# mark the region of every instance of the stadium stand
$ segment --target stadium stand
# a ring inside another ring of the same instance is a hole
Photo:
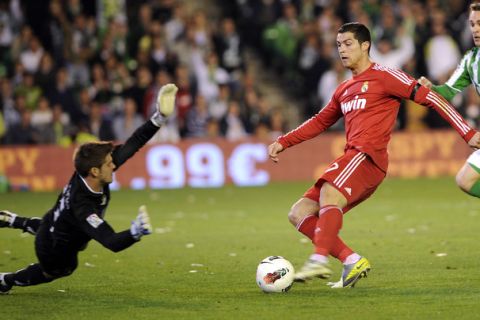
[[[373,59],[393,67],[400,67],[414,76],[426,75],[440,83],[450,74],[464,51],[472,46],[465,15],[468,4],[460,1],[384,1],[294,0],[190,1],[168,0],[134,1],[57,0],[39,1],[1,0],[0,5],[0,135],[2,144],[57,144],[63,146],[96,139],[121,140],[141,121],[150,115],[157,90],[163,84],[173,81],[179,85],[177,113],[152,141],[157,142],[175,142],[187,137],[224,137],[230,140],[253,136],[271,140],[315,113],[326,103],[333,88],[348,75],[338,64],[334,41],[337,29],[344,22],[357,20],[369,25],[374,36]],[[435,114],[405,102],[399,115],[398,129],[421,130],[446,126]],[[466,93],[457,97],[453,102],[472,124],[477,125],[480,109],[477,95]]]

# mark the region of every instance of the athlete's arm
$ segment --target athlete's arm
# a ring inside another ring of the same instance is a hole
[[[278,141],[274,141],[273,143],[268,146],[268,152],[269,156],[272,161],[277,162],[279,161],[278,155],[284,150],[284,147]]]
[[[420,84],[414,79],[402,71],[394,69],[385,68],[383,75],[384,88],[387,93],[400,98],[413,100],[417,103],[427,107],[432,108],[444,118],[462,137],[467,143],[469,142],[476,132],[455,109],[453,106],[437,93]]]
[[[79,225],[83,232],[110,250],[114,252],[122,251],[138,241],[132,235],[130,229],[116,233],[111,226],[101,217],[101,214],[92,210],[88,210],[88,206],[84,206],[75,210],[75,215],[79,221]]]
[[[83,229],[94,239],[108,249],[114,252],[118,252],[123,250],[129,247],[133,244],[138,241],[132,235],[130,229],[126,230],[116,233],[110,225],[104,220],[96,229],[90,226],[84,226],[87,228]]]
[[[426,78],[422,76],[419,80],[420,84],[424,85],[432,90],[436,92],[449,101],[456,95],[462,91],[472,83],[469,72],[468,66],[472,59],[472,56],[474,52],[470,49],[464,56],[454,72],[450,77],[448,81],[441,85],[434,85]]]
[[[462,91],[463,89],[451,87],[446,83],[442,85],[432,85],[431,90],[436,92],[449,101],[451,101],[455,95],[456,95]]]
[[[167,120],[168,117],[174,112],[176,95],[178,89],[175,85],[170,83],[161,87],[157,95],[156,107],[156,111],[148,121],[137,129],[125,143],[124,145],[117,146],[112,153],[113,161],[117,169],[147,143],[159,129]]]
[[[468,144],[476,132],[456,110],[450,103],[437,93],[419,84],[416,84],[412,93],[412,100],[419,104],[432,108],[444,118],[462,137]]]
[[[127,140],[124,144],[115,146],[115,148],[112,154],[113,161],[116,166],[116,170],[131,157],[142,147],[148,142],[159,129],[159,128],[149,120],[138,128],[136,130]]]
[[[284,149],[313,138],[317,136],[336,122],[343,115],[339,106],[335,99],[333,97],[330,101],[322,110],[295,129],[282,136],[277,139],[277,142],[281,144]]]

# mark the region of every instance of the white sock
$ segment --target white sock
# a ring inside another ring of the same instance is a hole
[[[12,214],[12,216],[10,222],[10,227],[13,227],[14,222],[17,216],[16,214]]]
[[[358,262],[361,258],[361,256],[356,253],[352,253],[352,254],[348,256],[345,260],[343,264],[346,265],[352,264]]]
[[[309,259],[314,261],[319,262],[323,264],[327,264],[328,262],[328,257],[327,257],[323,255],[318,254],[314,253],[316,254],[312,254]]]

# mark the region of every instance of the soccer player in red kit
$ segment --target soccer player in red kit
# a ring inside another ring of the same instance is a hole
[[[370,32],[364,25],[355,22],[345,24],[339,29],[336,41],[340,58],[344,66],[352,71],[353,77],[339,85],[328,104],[314,116],[295,129],[280,137],[268,147],[269,157],[277,163],[279,153],[292,146],[315,137],[335,123],[340,117],[344,117],[347,142],[344,155],[332,162],[315,184],[292,207],[288,216],[291,223],[302,233],[311,239],[315,248],[314,252],[299,271],[295,275],[295,280],[302,282],[315,277],[328,278],[332,274],[327,261],[329,254],[338,259],[344,264],[342,276],[339,282],[329,283],[336,288],[354,286],[358,280],[367,275],[371,268],[369,261],[355,252],[345,244],[339,236],[343,221],[343,214],[372,195],[386,175],[388,164],[387,146],[395,123],[401,99],[410,99],[422,105],[435,109],[460,135],[470,146],[476,148],[480,148],[480,134],[470,127],[448,102],[429,89],[421,85],[413,78],[399,70],[388,68],[372,62],[369,57],[371,42]]]

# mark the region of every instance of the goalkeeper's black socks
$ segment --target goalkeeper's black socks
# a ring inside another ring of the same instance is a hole
[[[12,225],[11,223],[11,227],[17,229],[21,229],[23,230],[25,225],[26,225],[28,218],[24,217],[21,217],[17,215],[14,219]]]
[[[36,285],[53,281],[53,278],[47,278],[44,274],[39,264],[32,264],[26,268],[18,271],[14,273],[7,274],[4,276],[4,280],[7,285],[14,286],[29,286]]]
[[[40,225],[41,221],[41,219],[36,217],[31,218],[16,216],[12,224],[12,227],[16,229],[20,229],[31,234],[35,235]]]

